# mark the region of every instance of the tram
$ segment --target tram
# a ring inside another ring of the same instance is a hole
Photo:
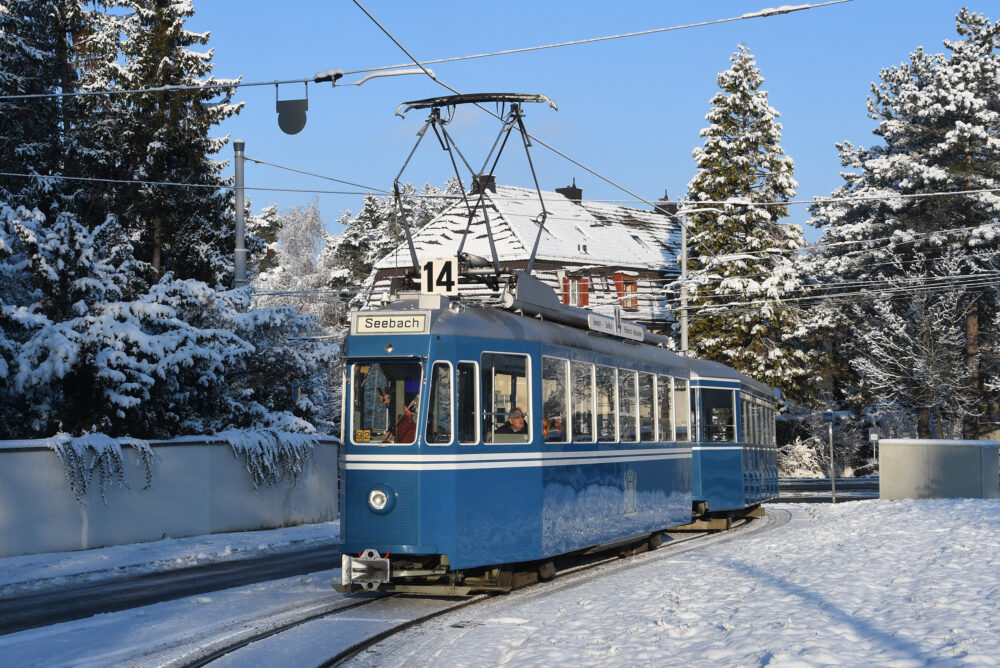
[[[488,308],[433,294],[403,294],[383,309],[354,312],[345,346],[341,520],[342,546],[342,591],[412,591],[453,594],[512,589],[520,573],[533,572],[542,579],[553,576],[555,556],[642,541],[657,547],[665,530],[692,522],[692,513],[724,515],[758,506],[777,494],[773,397],[768,387],[719,364],[678,356],[642,327],[560,304],[553,289],[524,273],[515,274],[508,309]]]

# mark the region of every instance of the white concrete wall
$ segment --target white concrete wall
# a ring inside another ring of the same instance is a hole
[[[973,498],[1000,498],[1000,460],[997,441],[970,440],[892,439],[879,440],[880,499]]]
[[[274,528],[333,520],[338,517],[338,448],[334,441],[321,440],[314,451],[311,463],[296,486],[286,483],[254,489],[243,462],[236,457],[228,444],[184,441],[150,443],[154,452],[151,487],[144,490],[145,471],[132,448],[122,448],[128,490],[113,481],[106,491],[107,504],[101,499],[96,474],[81,504],[74,496],[59,459],[51,448],[27,446],[23,441],[0,446],[0,557],[82,549],[213,533]]]

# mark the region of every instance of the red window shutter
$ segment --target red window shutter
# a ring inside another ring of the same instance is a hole
[[[562,303],[568,305],[570,296],[569,287],[569,278],[563,276],[562,281]]]
[[[617,271],[614,275],[615,286],[618,297],[624,297],[624,275]]]
[[[579,279],[580,283],[579,287],[580,295],[580,306],[584,307],[589,305],[589,279],[585,277]]]

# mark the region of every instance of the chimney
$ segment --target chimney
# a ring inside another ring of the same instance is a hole
[[[654,203],[655,212],[669,216],[676,216],[678,208],[678,203],[670,201],[666,189],[663,198]]]
[[[582,189],[576,187],[574,177],[572,185],[561,188],[557,188],[555,192],[578,204],[582,201]]]
[[[474,178],[471,194],[477,194],[488,191],[496,193],[496,187],[495,176],[491,174],[477,174]]]

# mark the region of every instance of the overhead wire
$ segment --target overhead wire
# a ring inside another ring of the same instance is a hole
[[[390,32],[363,6],[359,0],[353,0],[354,4],[417,66],[433,81],[457,95],[461,94],[458,90],[442,81],[409,52],[403,44]],[[536,142],[585,171],[655,209],[656,205],[571,157],[540,139],[525,131],[526,137]],[[841,0],[835,0],[834,2],[817,5],[803,5],[795,8],[787,7],[784,11],[774,10],[772,14],[765,11],[743,16],[750,18],[767,16],[813,8],[830,4],[840,4]],[[475,106],[501,121],[503,120],[499,115],[476,102]],[[716,255],[709,247],[703,245],[704,249],[711,255]],[[678,222],[682,227],[687,228],[682,218],[678,216]]]
[[[764,18],[832,5],[847,3],[854,0],[831,0],[810,5],[785,6],[746,13],[739,16],[680,25],[636,31],[626,33],[483,53],[414,62],[423,69],[425,65],[448,63],[531,52],[635,37],[760,18]],[[220,81],[216,84],[184,85],[167,85],[155,87],[121,90],[93,90],[64,93],[31,93],[0,95],[0,100],[102,95],[137,94],[199,90],[205,91],[234,88],[284,85],[300,83],[332,83],[335,87],[344,86],[326,78],[335,72],[342,76],[389,71],[409,67],[410,63],[396,65],[378,66],[346,71],[330,70],[305,78],[251,82],[241,82],[240,78]]]

